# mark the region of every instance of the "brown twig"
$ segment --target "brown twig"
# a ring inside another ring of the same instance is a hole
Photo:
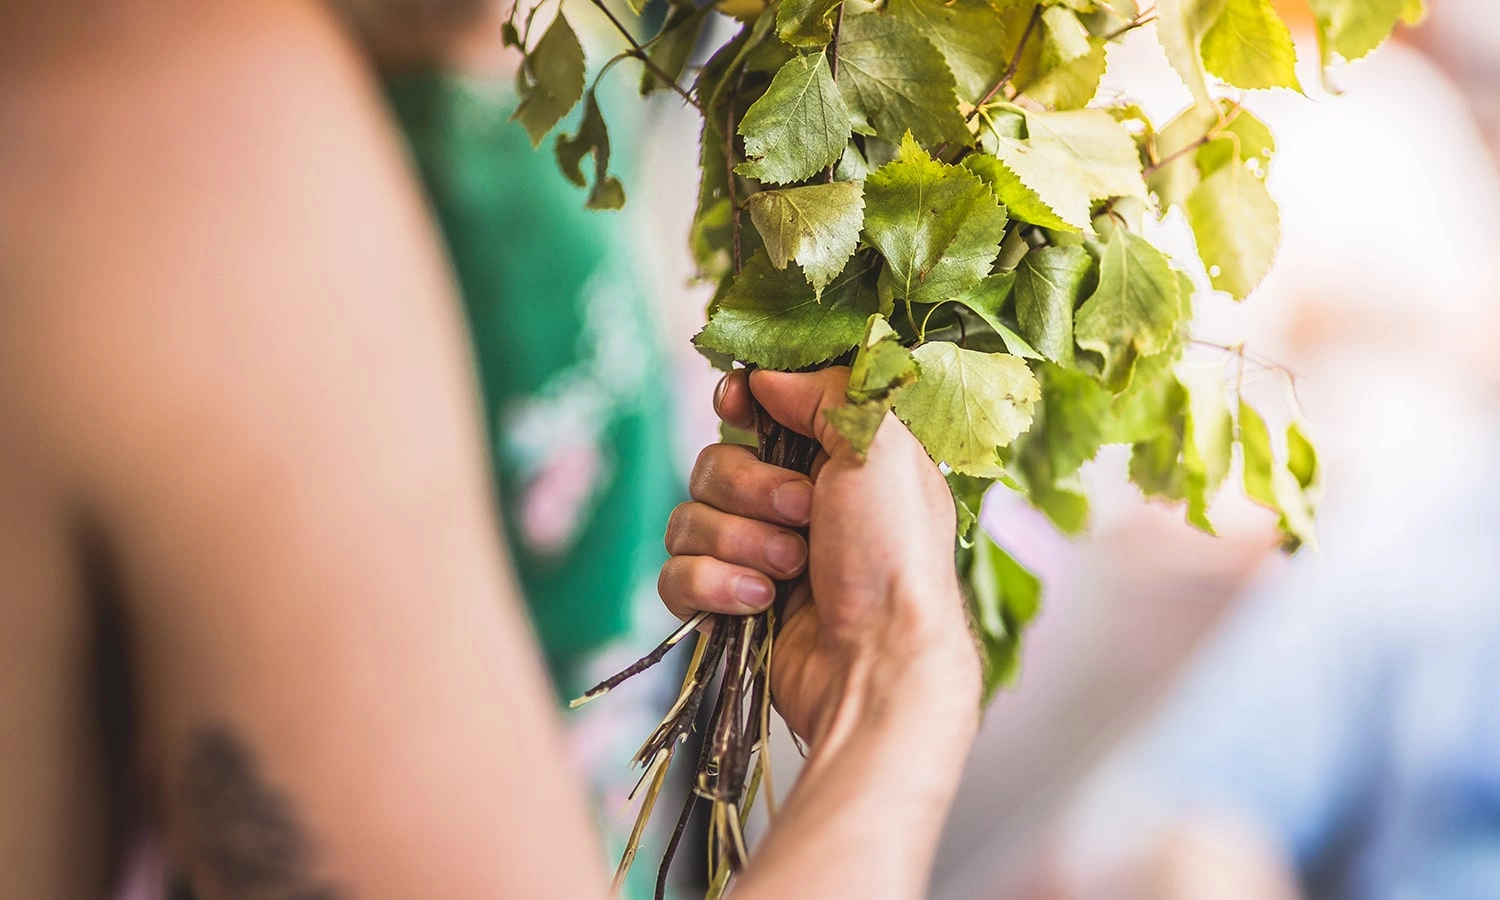
[[[1238,116],[1243,108],[1237,104],[1227,112],[1223,114],[1217,123],[1203,136],[1160,160],[1150,162],[1143,170],[1143,176],[1148,177],[1170,164],[1202,147],[1217,138]]]
[[[688,104],[702,113],[703,109],[699,102],[672,77],[655,62],[640,43],[603,0],[590,0],[594,5],[603,12],[616,29],[625,39],[631,47],[630,55],[641,61],[652,75],[671,88]]]
[[[1015,75],[1018,70],[1024,50],[1041,18],[1042,7],[1039,3],[1034,8],[1008,67],[994,86],[990,89],[967,116],[966,121],[970,123],[983,107],[990,103]]]

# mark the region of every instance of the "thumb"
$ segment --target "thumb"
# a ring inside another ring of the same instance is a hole
[[[840,366],[807,373],[789,373],[757,369],[750,374],[750,390],[772,418],[792,430],[815,439],[831,455],[847,447],[847,442],[829,422],[824,414],[827,410],[844,405],[849,377],[849,368]]]

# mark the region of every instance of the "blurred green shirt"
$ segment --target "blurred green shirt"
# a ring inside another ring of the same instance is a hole
[[[667,517],[682,491],[672,462],[668,386],[653,309],[630,262],[625,214],[592,212],[584,208],[585,193],[559,175],[549,144],[534,152],[522,128],[508,120],[514,102],[509,93],[451,75],[418,72],[387,81],[389,102],[406,136],[444,237],[468,317],[510,550],[556,685],[565,696],[578,693],[590,654],[628,632],[635,594],[654,595],[655,575],[664,557],[661,540]]]

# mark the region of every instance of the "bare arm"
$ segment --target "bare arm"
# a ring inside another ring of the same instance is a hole
[[[145,745],[159,775],[171,841],[203,896],[416,897],[603,897],[603,864],[563,753],[535,650],[502,561],[457,307],[423,210],[359,63],[330,22],[311,4],[161,2],[73,23],[32,85],[7,85],[13,147],[6,194],[27,211],[26,227],[6,234],[15,303],[30,305],[37,396],[85,517],[106,536],[126,593]]]

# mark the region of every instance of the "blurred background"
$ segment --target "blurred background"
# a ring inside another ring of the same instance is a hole
[[[1014,496],[991,495],[983,518],[996,537],[1046,580],[1045,610],[1030,636],[1021,682],[990,709],[940,850],[931,894],[938,898],[1500,897],[1500,630],[1490,563],[1500,545],[1492,464],[1499,399],[1495,345],[1500,282],[1500,5],[1493,0],[1428,0],[1430,17],[1371,56],[1322,77],[1305,0],[1275,5],[1297,34],[1305,95],[1263,91],[1245,100],[1278,137],[1270,184],[1281,206],[1283,242],[1272,277],[1244,304],[1204,293],[1198,298],[1198,336],[1229,346],[1243,341],[1259,361],[1246,386],[1262,409],[1302,409],[1317,429],[1327,483],[1318,551],[1282,558],[1271,514],[1243,499],[1232,477],[1213,511],[1218,538],[1192,531],[1178,509],[1145,502],[1125,478],[1125,456],[1107,451],[1085,471],[1095,500],[1092,536],[1070,542]],[[613,102],[612,128],[628,205],[584,226],[628,245],[616,276],[649,301],[650,328],[663,335],[660,364],[630,384],[666,401],[648,426],[668,434],[677,478],[718,434],[709,401],[717,376],[691,348],[709,292],[695,283],[685,242],[696,189],[697,115],[668,93],[647,103]],[[670,626],[650,592],[661,508],[640,512],[618,595],[635,612],[567,656],[565,683],[573,687],[631,660]],[[618,771],[660,704],[659,688],[635,686],[572,719],[579,763],[593,774],[611,828],[628,828],[630,772]],[[532,543],[542,569],[562,567],[599,493],[563,490],[549,473],[563,457],[531,462],[508,495],[537,498],[514,539]],[[1134,99],[1160,124],[1190,102],[1147,26],[1113,49],[1104,92]],[[585,429],[562,462],[608,481],[631,451]],[[498,431],[557,428],[523,400],[506,400]],[[1189,233],[1174,212],[1151,237],[1196,266]],[[778,785],[787,786],[798,755],[787,743],[777,757]],[[616,40],[599,20],[589,59],[603,59]],[[580,206],[585,192],[567,187],[540,208]],[[533,178],[556,177],[544,148]],[[514,65],[477,52],[471,68]],[[635,74],[616,76],[623,99]]]

